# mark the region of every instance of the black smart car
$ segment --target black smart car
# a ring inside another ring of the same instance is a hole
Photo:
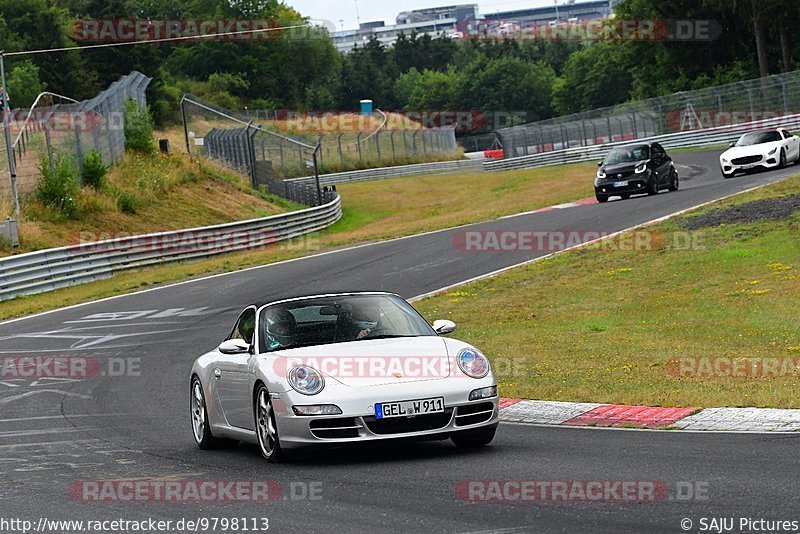
[[[656,195],[662,189],[677,191],[680,185],[679,176],[671,158],[660,144],[656,143],[649,144],[633,144],[615,148],[609,153],[605,160],[598,163],[599,168],[595,181],[596,199],[603,204],[612,196],[618,196],[623,199],[627,199],[636,194]]]

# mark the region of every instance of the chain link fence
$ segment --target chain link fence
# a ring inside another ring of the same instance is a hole
[[[250,125],[256,132],[253,141],[255,163],[267,162],[267,166],[275,179],[307,177],[313,174],[312,153],[316,150],[318,172],[324,174],[364,169],[453,159],[458,151],[454,128],[427,129],[399,114],[385,114],[379,110],[368,116],[349,113],[323,112],[293,112],[277,110],[249,110],[235,112],[218,107],[192,95],[186,95],[182,101],[189,149],[204,154],[208,134],[214,129],[227,129]],[[232,155],[221,159],[241,162]]]
[[[498,134],[507,158],[531,155],[571,148],[584,147],[637,139],[660,135],[762,121],[800,113],[800,70],[789,73],[710,88],[658,97],[498,130]]]
[[[114,83],[91,100],[63,104],[68,98],[46,93],[35,108],[10,111],[9,123],[18,188],[21,193],[31,192],[36,188],[42,158],[49,158],[51,165],[56,154],[70,155],[81,169],[84,157],[95,149],[107,165],[120,160],[125,152],[124,119],[124,106],[127,100],[134,100],[141,109],[146,106],[145,90],[152,79],[135,70]],[[10,188],[8,165],[5,156],[5,143],[0,135],[3,156],[0,170],[5,177],[0,188],[5,196]]]
[[[229,111],[187,94],[182,98],[181,103],[186,149],[189,154],[197,154],[216,161],[249,177],[254,188],[264,188],[275,195],[309,206],[320,206],[337,198],[332,188],[320,189],[317,183],[293,183],[280,180],[281,173],[277,171],[275,164],[280,163],[264,157],[267,147],[277,147],[286,158],[291,157],[295,165],[302,166],[305,175],[318,176],[318,147],[301,142],[255,124]]]

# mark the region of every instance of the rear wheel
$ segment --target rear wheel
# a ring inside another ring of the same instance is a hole
[[[450,436],[455,445],[462,448],[474,448],[486,446],[493,441],[496,433],[496,427],[492,427],[471,431],[461,432]]]
[[[259,447],[263,457],[270,463],[279,463],[285,459],[285,453],[281,447],[278,432],[275,415],[269,392],[265,386],[261,383],[256,392],[254,414]]]
[[[201,450],[208,450],[218,448],[222,442],[220,439],[214,437],[210,428],[203,388],[199,378],[195,376],[192,381],[190,402],[193,433],[196,442]]]

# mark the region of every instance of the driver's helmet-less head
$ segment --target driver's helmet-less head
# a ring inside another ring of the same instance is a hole
[[[372,302],[359,302],[352,305],[352,318],[355,328],[362,330],[369,330],[371,331],[376,329],[380,320],[380,310],[376,304]]]
[[[297,326],[296,320],[293,314],[287,310],[283,309],[269,310],[266,317],[267,323],[267,333],[269,337],[273,342],[277,342],[281,346],[289,346],[295,343]]]

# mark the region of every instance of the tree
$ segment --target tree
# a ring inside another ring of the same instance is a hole
[[[17,65],[12,69],[7,78],[7,85],[8,93],[11,99],[10,103],[15,108],[27,108],[31,106],[39,94],[45,91],[45,84],[39,80],[39,68],[31,62],[26,61]]]
[[[623,50],[618,43],[608,42],[599,42],[571,55],[564,69],[564,73],[554,92],[553,103],[555,110],[560,114],[568,114],[617,104],[630,99],[633,82],[633,76]]]

